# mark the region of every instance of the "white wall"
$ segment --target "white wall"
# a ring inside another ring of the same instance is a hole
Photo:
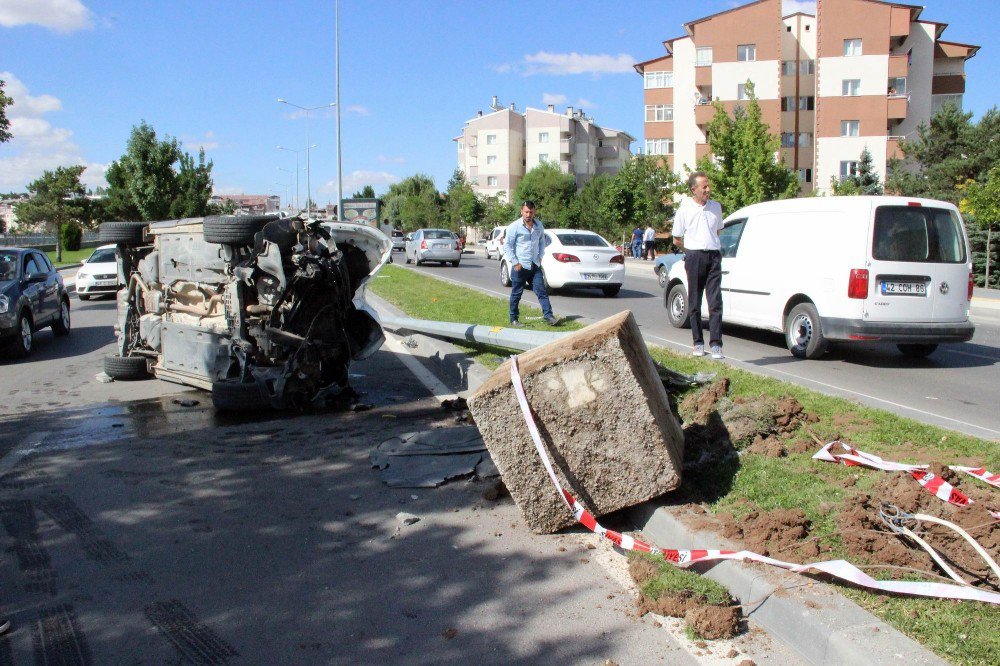
[[[930,120],[932,103],[931,90],[934,68],[934,24],[910,23],[910,33],[899,52],[903,53],[912,48],[911,61],[907,78],[907,84],[909,100],[907,108],[907,116],[900,124],[897,133],[911,139],[917,138],[916,130],[919,124]]]
[[[846,79],[860,79],[859,96],[886,96],[888,80],[888,55],[862,55],[860,56],[822,58],[819,65],[821,73],[818,83],[818,97],[838,97],[843,95],[842,81]]]
[[[814,175],[814,186],[823,193],[830,193],[830,177],[839,178],[841,161],[860,161],[860,155],[866,146],[872,155],[873,161],[873,168],[878,172],[880,179],[884,180],[886,172],[886,158],[887,136],[865,136],[861,137],[824,137],[817,140],[817,156],[816,171]]]
[[[744,83],[749,79],[754,83],[755,94],[758,99],[765,99],[774,100],[779,98],[780,61],[774,60],[766,61],[713,63],[712,68],[712,96],[721,100],[737,100],[737,85]]]
[[[693,42],[689,37],[673,41],[674,70],[674,170],[683,176],[685,164],[693,170],[696,162],[695,143],[705,141],[705,136],[698,128],[695,121],[695,94],[697,90],[695,83],[695,50]]]

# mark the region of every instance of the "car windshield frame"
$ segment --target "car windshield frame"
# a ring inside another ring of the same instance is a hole
[[[114,248],[97,248],[89,258],[84,261],[85,264],[96,263],[111,263],[117,261],[116,252]],[[94,259],[102,253],[110,253],[110,258]]]
[[[447,230],[437,229],[428,229],[423,231],[423,238],[431,240],[456,240],[452,232]]]
[[[568,247],[579,247],[602,248],[612,247],[610,243],[598,234],[587,231],[580,231],[578,232],[553,232],[553,234],[561,245]],[[591,238],[597,239],[599,244],[580,242]]]
[[[5,281],[12,281],[17,279],[20,260],[19,254],[15,252],[5,252],[0,255],[0,265],[5,266],[4,272],[0,274],[0,280]]]

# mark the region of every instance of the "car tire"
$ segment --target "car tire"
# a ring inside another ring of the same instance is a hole
[[[14,356],[18,358],[26,358],[32,353],[33,347],[33,321],[29,312],[25,310],[19,314],[16,324],[16,329],[18,333],[11,343],[10,348]]]
[[[246,216],[210,216],[203,219],[203,237],[206,242],[213,243],[235,245],[247,245],[253,242],[255,236],[269,222],[279,218],[269,215],[250,215]]]
[[[144,231],[149,222],[133,221],[112,221],[102,223],[99,228],[99,241],[103,243],[118,243],[126,245],[139,245],[143,243],[144,239]]]
[[[63,298],[60,303],[60,312],[59,316],[51,326],[53,331],[56,336],[65,336],[69,335],[71,326],[70,306],[68,298]]]
[[[460,263],[460,261],[452,261],[451,264],[454,267],[459,267]]]
[[[689,312],[687,306],[687,291],[683,284],[679,283],[669,289],[665,297],[665,306],[667,310],[668,318],[669,323],[675,328],[690,328]]]
[[[897,345],[898,350],[905,356],[912,358],[925,358],[934,352],[939,345],[931,343],[922,344],[920,343],[902,343]]]
[[[786,345],[794,357],[805,359],[816,359],[824,355],[829,343],[823,334],[821,321],[815,306],[811,303],[801,303],[793,308],[786,319],[785,326]]]
[[[658,282],[661,288],[666,288],[668,281],[668,272],[665,265],[660,265],[657,269],[656,273]]]
[[[405,263],[408,265],[412,263],[410,258],[408,254],[406,254],[405,257]]]
[[[500,267],[500,281],[502,286],[507,287],[511,287],[512,285],[509,268],[506,262],[502,261]]]
[[[621,285],[617,285],[611,286],[602,287],[603,294],[607,297],[617,297],[621,289]]]
[[[78,293],[77,295],[80,301],[87,301],[91,298],[89,295],[81,294]]]
[[[221,411],[257,411],[271,406],[261,390],[260,386],[255,382],[244,382],[234,379],[216,381],[212,383],[212,402],[215,409]]]
[[[415,257],[415,265],[417,266],[421,266],[425,263],[423,261],[418,258]]]
[[[104,372],[110,377],[115,380],[125,380],[125,381],[146,379],[149,375],[148,362],[146,358],[141,356],[121,356],[116,354],[104,357]]]

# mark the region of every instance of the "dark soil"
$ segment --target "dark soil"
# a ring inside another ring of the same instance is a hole
[[[708,640],[733,637],[739,631],[740,617],[740,609],[736,607],[725,607],[710,605],[704,605],[688,611],[685,616],[686,624],[694,630],[701,637]]]
[[[741,519],[735,519],[732,514],[720,514],[719,518],[723,523],[722,534],[727,538],[739,540],[747,549],[762,555],[788,560],[807,561],[820,553],[817,541],[802,541],[809,536],[810,522],[801,509],[776,509],[766,512],[755,510]]]

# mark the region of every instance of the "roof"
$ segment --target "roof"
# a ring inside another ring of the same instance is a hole
[[[698,23],[710,20],[722,15],[737,11],[742,10],[755,5],[771,1],[769,0],[755,0],[755,1],[713,14],[685,23],[684,25],[689,35],[693,36],[692,26]]]
[[[975,56],[978,51],[981,47],[977,45],[973,45],[950,41],[938,40],[935,45],[940,48],[946,57],[962,57],[967,60]],[[964,49],[964,54],[958,52]]]
[[[637,63],[633,65],[634,69],[640,74],[643,74],[643,68],[647,65],[651,64],[658,61],[673,57],[669,51],[666,55],[659,56],[648,60]]]

